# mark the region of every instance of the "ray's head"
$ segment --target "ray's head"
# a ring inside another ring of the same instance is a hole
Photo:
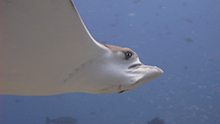
[[[139,59],[138,55],[132,50],[128,48],[124,48],[116,46],[103,44],[108,50],[110,54],[109,60],[111,64],[108,70],[114,71],[115,75],[117,75],[116,78],[118,78],[119,83],[118,88],[119,88],[118,93],[122,93],[123,92],[132,90],[147,82],[148,82],[160,76],[163,72],[161,69],[155,66],[151,66],[142,64]]]

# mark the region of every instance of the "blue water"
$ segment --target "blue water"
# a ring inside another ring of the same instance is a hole
[[[52,96],[39,97],[39,96],[30,97],[24,96],[0,96],[1,100],[0,124],[45,124],[45,119],[47,116],[52,119],[65,116],[70,116],[78,120],[77,124],[144,124],[156,117],[162,118],[166,124],[220,124],[220,13],[220,0],[121,0],[73,0],[89,30],[96,40],[102,43],[116,45],[133,49],[139,56],[141,61],[145,64],[158,66],[164,70],[164,74],[158,78],[141,86],[134,90],[120,94],[112,94],[96,95],[81,93],[75,93]]]

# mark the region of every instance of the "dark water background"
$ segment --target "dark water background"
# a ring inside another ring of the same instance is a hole
[[[158,78],[132,91],[120,94],[112,94],[96,95],[81,93],[75,93],[53,96],[38,97],[16,96],[0,96],[1,101],[0,124],[45,124],[45,117],[56,118],[66,116],[70,116],[78,120],[77,124],[144,124],[156,117],[162,118],[166,124],[220,124],[220,0],[73,0],[90,32],[98,42],[132,48],[139,55],[140,59],[144,64],[153,65],[160,67],[164,70],[164,74]]]

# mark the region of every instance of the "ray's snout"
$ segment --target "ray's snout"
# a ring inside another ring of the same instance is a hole
[[[156,73],[157,71],[159,75],[163,74],[163,70],[155,66],[144,65],[140,67],[144,68],[148,68],[156,71]]]
[[[158,77],[163,74],[163,70],[155,66],[143,65],[139,66],[139,67],[143,72],[144,74],[145,72],[143,79],[144,80],[149,81],[154,79]]]
[[[155,66],[144,65],[141,63],[137,63],[139,64],[134,64],[128,67],[128,69],[134,69],[132,70],[139,69],[146,73],[153,73],[153,75],[157,76],[157,77],[161,75],[162,73],[163,75],[163,70]]]
[[[154,79],[158,77],[163,74],[163,70],[155,66],[144,65],[141,63],[137,64],[134,64],[128,67],[128,73],[131,75],[129,75],[132,79],[137,80],[131,84],[125,85],[121,85],[120,88],[121,91],[117,93],[121,93],[125,91],[129,91],[134,89]]]

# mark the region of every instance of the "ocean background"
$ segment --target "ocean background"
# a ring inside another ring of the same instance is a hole
[[[165,124],[220,124],[220,0],[73,0],[85,24],[95,39],[101,43],[114,45],[131,48],[139,55],[141,62],[148,65],[155,65],[163,69],[164,73],[160,77],[141,86],[134,90],[120,94],[104,94],[98,95],[82,93],[74,93],[51,96],[22,96],[0,95],[0,124],[45,124],[46,117],[53,119],[66,116],[70,116],[78,120],[77,124],[146,124],[154,118],[159,117],[164,120]]]

